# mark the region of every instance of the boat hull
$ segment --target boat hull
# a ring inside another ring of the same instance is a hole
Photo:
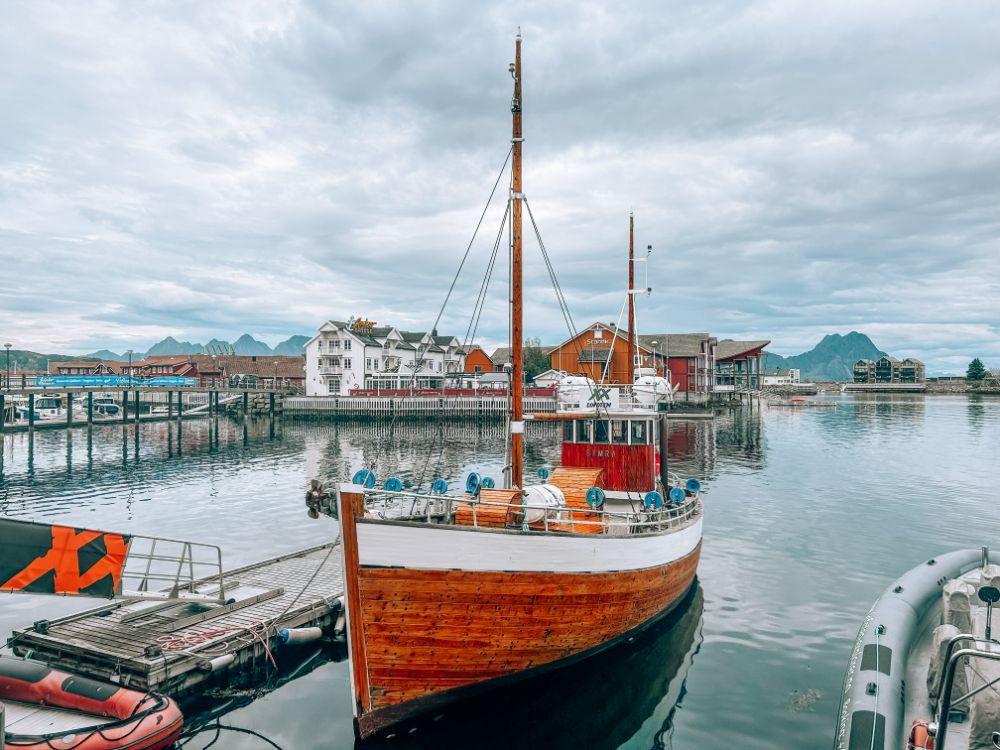
[[[348,621],[358,734],[363,738],[405,719],[478,690],[582,658],[611,645],[653,623],[681,601],[694,581],[700,552],[701,516],[687,527],[668,534],[616,539],[597,535],[528,534],[510,530],[473,529],[357,519],[345,519],[344,549],[348,588]],[[462,569],[447,568],[447,562],[462,561]]]

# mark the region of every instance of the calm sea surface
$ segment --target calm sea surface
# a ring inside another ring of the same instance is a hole
[[[674,422],[671,431],[670,468],[705,481],[706,520],[699,586],[681,610],[638,640],[578,665],[479,699],[387,743],[389,747],[619,748],[827,748],[831,743],[842,675],[858,625],[876,596],[898,575],[923,560],[949,549],[1000,543],[1000,398],[896,396],[837,397],[837,409],[765,408],[721,417],[712,422]],[[456,423],[388,426],[358,423],[286,422],[275,426],[203,420],[176,425],[108,426],[4,436],[0,472],[0,515],[219,543],[228,568],[337,537],[333,519],[310,520],[304,512],[303,491],[309,478],[341,479],[375,459],[382,477],[392,465],[400,478],[426,484],[438,476],[458,484],[471,469],[497,477],[502,457],[501,434],[495,426]],[[328,651],[300,664],[294,678],[262,697],[205,704],[226,713],[206,725],[186,746],[198,750],[215,740],[217,724],[260,732],[281,748],[353,747],[347,666]],[[0,637],[6,639],[12,629],[95,605],[95,601],[13,595],[0,597]],[[538,424],[529,432],[528,469],[558,461],[558,435]],[[270,747],[260,736],[219,729],[215,748]]]

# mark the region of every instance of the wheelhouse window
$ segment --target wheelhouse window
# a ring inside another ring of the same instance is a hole
[[[591,442],[592,429],[592,423],[588,420],[581,420],[576,422],[576,442],[581,443],[587,443]]]
[[[595,420],[594,441],[596,443],[606,443],[610,442],[610,425],[609,420]]]
[[[564,436],[563,438],[564,442],[574,442],[574,421],[566,421],[564,424]]]
[[[647,421],[633,421],[630,423],[631,427],[631,444],[647,444],[649,431],[647,428]]]
[[[612,443],[625,444],[628,442],[628,420],[611,420],[612,434]]]

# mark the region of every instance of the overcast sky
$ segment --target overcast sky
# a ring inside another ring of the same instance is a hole
[[[323,320],[360,316],[402,328],[427,329],[432,324],[509,148],[511,80],[507,70],[518,24],[524,33],[525,191],[578,324],[617,320],[625,289],[628,211],[635,209],[638,246],[654,245],[648,275],[654,294],[637,302],[640,332],[708,330],[719,337],[770,338],[778,354],[809,350],[825,333],[861,330],[897,356],[919,356],[935,371],[961,371],[975,354],[1000,367],[1000,8],[994,0],[962,2],[837,2],[531,3],[119,2],[7,2],[0,16],[0,333],[16,347],[46,352],[144,348],[166,335],[199,342],[250,333],[272,344],[294,333],[312,334]],[[503,210],[502,187],[438,329],[464,335]],[[535,242],[527,241],[526,333],[551,343],[567,338]],[[506,261],[499,262],[478,336],[488,345],[506,340]]]

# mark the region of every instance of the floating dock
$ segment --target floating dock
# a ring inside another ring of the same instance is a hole
[[[282,644],[281,631],[296,628],[331,628],[341,616],[343,587],[342,554],[338,542],[313,547],[187,583],[181,595],[160,599],[121,599],[93,609],[51,621],[38,621],[29,629],[15,631],[7,643],[14,653],[44,662],[57,668],[113,682],[136,690],[157,691],[178,698],[231,670],[248,668],[270,658],[270,652]],[[224,585],[220,597],[220,578]]]

